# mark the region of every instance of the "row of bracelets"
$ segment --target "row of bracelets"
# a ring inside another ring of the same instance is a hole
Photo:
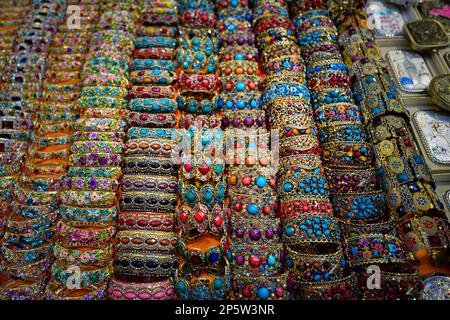
[[[135,34],[136,38],[130,66],[130,85],[127,120],[129,128],[126,137],[122,167],[124,174],[122,178],[118,220],[118,230],[115,237],[114,276],[109,289],[109,298],[115,300],[147,300],[151,299],[166,300],[173,299],[175,295],[173,277],[179,266],[178,256],[179,240],[174,231],[178,188],[177,163],[172,161],[172,157],[178,153],[178,133],[173,127],[178,123],[175,114],[178,108],[174,58],[178,44],[177,33],[178,10],[174,1],[163,1],[145,9],[136,26]]]
[[[53,261],[53,250],[52,243],[56,234],[58,198],[54,193],[47,194],[45,190],[35,191],[35,187],[40,184],[40,180],[47,180],[38,177],[32,178],[28,172],[22,170],[22,162],[30,163],[47,161],[49,167],[53,163],[51,156],[30,152],[38,147],[38,144],[29,143],[29,138],[34,134],[34,127],[39,126],[43,119],[32,116],[47,90],[53,92],[53,86],[46,77],[46,64],[50,69],[52,56],[51,47],[58,46],[57,44],[48,45],[55,35],[54,27],[63,16],[60,4],[48,4],[40,1],[36,6],[36,11],[27,19],[25,27],[20,31],[16,44],[15,53],[10,62],[9,76],[11,80],[11,85],[1,112],[1,127],[3,151],[9,152],[2,155],[2,178],[3,197],[1,207],[5,208],[4,215],[4,236],[1,242],[2,268],[5,274],[14,279],[18,279],[35,284],[41,290],[33,292],[34,297],[42,295],[49,269]],[[50,205],[50,210],[43,212],[36,210],[44,203]],[[12,299],[23,293],[17,292],[12,294],[5,294],[4,299]],[[9,286],[14,287],[19,281],[10,280]],[[31,217],[26,214],[31,210],[35,213]],[[30,181],[28,185],[19,183],[25,180]]]

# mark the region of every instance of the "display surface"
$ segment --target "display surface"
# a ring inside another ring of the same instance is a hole
[[[413,8],[382,1],[351,1],[344,6],[337,0],[121,0],[3,0],[0,7],[0,300],[441,300],[449,300],[450,250],[450,226],[445,207],[449,200],[450,155],[449,74],[444,61],[448,55],[448,7],[446,2],[430,1]],[[372,291],[369,281],[375,274],[382,287]]]

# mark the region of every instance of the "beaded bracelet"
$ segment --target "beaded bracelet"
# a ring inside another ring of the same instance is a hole
[[[172,114],[153,114],[141,113],[133,111],[127,114],[127,121],[131,126],[153,128],[170,128],[175,126],[178,121],[176,115]]]
[[[216,238],[220,238],[224,233],[224,224],[226,212],[226,207],[218,204],[214,205],[212,209],[208,209],[205,205],[200,204],[192,208],[186,205],[181,205],[178,210],[178,214],[177,219],[180,230],[180,236],[187,241],[192,241],[207,233]]]
[[[176,209],[178,201],[176,195],[157,192],[149,192],[130,191],[122,193],[120,200],[120,209],[124,211],[137,211],[141,212],[145,211],[160,212],[174,212]]]
[[[377,175],[374,169],[368,169],[366,170],[327,170],[326,174],[329,184],[331,194],[348,193],[363,193],[372,191],[377,189],[378,185],[377,179]]]
[[[178,33],[178,28],[176,27],[164,26],[157,26],[153,25],[149,26],[139,25],[137,27],[136,34],[137,36],[158,37],[158,36],[165,37],[174,37],[179,34]],[[143,49],[138,49],[141,50]],[[135,50],[134,53],[136,52]]]
[[[71,290],[65,285],[61,285],[57,280],[53,280],[47,285],[46,292],[45,300],[81,300],[85,301],[96,300],[106,300],[106,293],[107,287],[105,283],[99,286],[84,287],[81,289],[75,289]]]
[[[129,156],[124,159],[122,166],[122,170],[124,174],[146,174],[166,176],[176,176],[178,171],[178,165],[172,161],[172,159],[159,158],[155,158],[142,156]]]
[[[107,282],[113,273],[111,264],[101,268],[93,266],[80,266],[80,285],[82,288],[89,287],[94,287],[101,286]],[[64,286],[68,285],[70,278],[73,274],[70,270],[63,267],[61,267],[58,262],[53,264],[52,269],[52,275],[54,279]]]
[[[101,87],[105,86],[106,87],[120,87],[124,88],[128,87],[129,83],[127,77],[122,76],[114,74],[106,73],[101,73],[97,74],[91,74],[87,76],[83,79],[83,86]]]
[[[75,129],[78,131],[84,131],[84,132],[88,131],[90,132],[103,131],[124,132],[126,125],[125,121],[120,119],[98,118],[81,118],[76,122]]]
[[[136,276],[146,276],[162,278],[167,278],[172,277],[178,268],[179,264],[177,255],[167,254],[143,254],[119,252],[117,257],[114,261],[114,268],[116,273],[121,275]]]
[[[261,218],[261,217],[274,218],[279,204],[276,203],[276,197],[273,196],[269,197],[250,197],[247,195],[241,195],[235,194],[230,192],[229,196],[231,201],[231,205],[230,207],[233,217],[241,219],[252,219],[250,220]]]
[[[225,277],[220,275],[210,280],[206,278],[200,277],[183,278],[178,276],[175,281],[175,288],[177,295],[178,299],[183,300],[224,300],[226,297],[229,290],[230,282],[229,277]]]
[[[305,99],[306,105],[310,99],[310,95],[307,87],[299,83],[276,83],[268,86],[265,90],[262,96],[262,101],[264,105],[278,98],[283,97],[296,97]]]
[[[188,247],[182,240],[179,244],[179,249],[180,255],[185,262],[182,266],[183,271],[186,273],[191,273],[197,276],[203,273],[211,275],[217,275],[222,274],[225,262],[224,251],[222,242],[216,246],[210,246],[207,250],[203,250],[198,248],[194,248],[191,246]]]
[[[67,248],[80,247],[89,247],[98,249],[108,247],[110,244],[111,239],[114,235],[115,229],[113,225],[101,228],[89,226],[85,227],[79,226],[75,223],[73,226],[60,221],[58,224],[58,238],[59,242],[62,246]]]
[[[157,282],[145,283],[122,282],[113,278],[108,289],[109,299],[114,300],[173,300],[175,295],[175,290],[173,280],[169,279]]]
[[[168,193],[176,193],[178,190],[178,181],[176,177],[163,177],[143,175],[125,175],[122,179],[122,191],[156,191]]]
[[[110,207],[114,205],[116,193],[115,191],[111,192],[101,191],[89,191],[67,190],[62,190],[61,193],[61,201],[65,204],[70,206],[89,207]]]
[[[122,175],[120,167],[79,167],[72,165],[67,172],[68,177],[95,177],[104,178],[117,179]]]
[[[327,197],[329,193],[329,187],[327,179],[324,175],[317,175],[317,173],[309,173],[305,172],[300,174],[295,173],[289,176],[285,175],[281,176],[279,182],[278,193],[281,199],[291,199],[293,194],[296,197],[304,195],[307,196],[317,196],[321,197],[323,196]]]
[[[169,158],[178,155],[179,151],[179,147],[178,143],[170,140],[163,140],[157,139],[153,140],[145,139],[134,139],[132,140],[128,140],[126,143],[125,155],[147,155],[153,157],[162,157]]]
[[[19,250],[16,248],[9,247],[7,246],[3,246],[2,253],[4,260],[7,264],[24,265],[32,264],[36,262],[40,261],[51,255],[53,251],[53,248],[51,244],[48,244],[41,247],[28,249]]]
[[[163,14],[145,13],[142,18],[142,24],[145,26],[159,25],[161,24],[169,26],[177,26],[179,22],[179,20],[178,15],[174,14]]]
[[[174,62],[170,60],[162,60],[142,59],[134,59],[132,62],[131,66],[131,70],[133,71],[150,70],[162,70],[170,72],[175,72],[176,66],[175,62]]]
[[[248,276],[258,274],[261,276],[272,276],[279,273],[281,266],[280,256],[282,249],[281,244],[272,244],[271,246],[243,244],[232,243],[228,251],[227,257],[236,272],[244,276]]]
[[[345,239],[345,251],[348,263],[353,267],[368,264],[405,262],[407,259],[407,255],[403,249],[403,245],[400,239],[392,235],[372,234],[363,234],[359,236]]]
[[[189,93],[178,96],[176,100],[178,104],[179,109],[184,112],[192,114],[200,114],[211,115],[215,113],[217,108],[217,98],[215,94],[211,94],[207,92],[189,92]]]
[[[108,247],[99,249],[86,248],[78,247],[66,247],[62,246],[57,242],[55,245],[54,251],[55,257],[59,264],[66,266],[74,265],[81,266],[94,266],[101,267],[105,266],[109,264],[112,258],[112,248]]]
[[[332,142],[321,145],[324,150],[323,155],[323,159],[324,163],[327,167],[334,168],[369,168],[374,158],[374,154],[372,149],[372,145],[367,143],[339,142]]]
[[[114,131],[104,132],[98,131],[92,132],[88,132],[78,131],[74,133],[74,140],[83,141],[114,141],[119,142],[123,141],[125,137],[125,133],[123,132],[112,132]]]
[[[239,274],[234,274],[232,285],[233,291],[237,299],[256,300],[283,300],[288,298],[289,293],[287,289],[287,282],[288,274],[286,273],[278,276],[261,276],[257,277],[253,276],[246,276]]]
[[[43,274],[47,273],[53,262],[53,255],[48,255],[43,259],[33,263],[25,265],[9,265],[6,269],[6,273],[10,276],[15,278],[19,278],[25,280],[35,280],[40,278]]]
[[[149,59],[153,60],[156,59],[169,60],[173,60],[173,59],[175,55],[175,49],[169,48],[145,48],[141,49],[134,50],[133,55],[132,54],[133,59],[142,59],[146,60]]]
[[[298,293],[298,298],[308,300],[359,300],[359,291],[358,280],[355,274],[353,273],[343,278],[336,280],[323,283],[319,283],[301,282],[295,284],[294,287]]]
[[[211,12],[206,12],[200,9],[194,9],[184,12],[184,13],[181,18],[181,24],[187,26],[194,26],[211,27],[215,27],[216,23],[215,13]]]
[[[197,187],[197,184],[187,183],[180,181],[179,184],[179,192],[180,200],[182,204],[186,204],[193,209],[197,204],[201,204],[205,206],[210,210],[217,204],[221,205],[225,197],[226,185],[221,181],[214,185],[208,184],[202,184],[202,186]]]
[[[159,231],[172,232],[174,228],[174,213],[155,213],[151,212],[147,213],[141,212],[121,212],[117,219],[117,227],[119,231],[126,230],[138,230],[155,231]]]
[[[190,92],[204,92],[208,93],[211,92],[216,91],[219,83],[219,79],[217,75],[211,74],[213,75],[206,75],[188,74],[181,71],[178,75],[178,82],[181,92],[189,91]]]
[[[227,110],[223,112],[222,125],[223,128],[246,128],[244,129],[251,128],[256,129],[259,127],[266,127],[266,116],[264,110]]]
[[[345,221],[353,220],[370,221],[376,220],[383,216],[387,209],[386,199],[384,193],[380,191],[373,191],[375,192],[363,193],[355,193],[337,194],[332,197],[331,201],[336,215]]]
[[[115,153],[119,154],[123,152],[123,143],[119,142],[109,141],[77,141],[72,144],[71,149],[71,153],[111,153],[115,154]]]
[[[138,139],[142,138],[153,139],[163,139],[167,140],[178,141],[179,137],[178,130],[176,129],[166,129],[162,128],[152,129],[137,127],[132,127],[128,129],[127,136],[130,139]]]
[[[224,94],[228,94],[238,92],[245,92],[260,91],[261,85],[261,78],[255,75],[242,75],[233,77],[231,76],[221,77],[222,91]]]
[[[232,241],[241,243],[256,244],[268,244],[276,242],[279,242],[282,231],[279,221],[268,221],[262,220],[260,221],[256,220],[247,222],[240,220],[235,223],[231,218],[231,224],[229,233]]]
[[[132,86],[130,90],[128,95],[129,99],[142,98],[168,98],[172,99],[175,98],[176,92],[175,88],[171,86]]]
[[[135,40],[135,49],[152,48],[165,48],[176,49],[178,45],[178,43],[177,39],[170,37],[162,37],[160,36],[156,37],[140,36],[142,37],[137,37]],[[146,18],[145,17],[149,17],[148,15],[144,15],[144,20]],[[166,22],[168,21],[163,21]]]
[[[225,93],[221,94],[217,101],[218,107],[224,110],[236,110],[251,109],[249,110],[256,109],[261,109],[262,105],[261,98],[261,93],[256,91],[246,92],[241,92]]]
[[[83,109],[92,108],[104,108],[125,109],[127,105],[127,100],[126,100],[122,98],[106,97],[95,96],[93,97],[81,97],[78,101],[78,106]]]
[[[86,225],[109,226],[116,218],[118,214],[118,210],[115,206],[103,208],[82,208],[73,206],[63,205],[59,209],[59,213],[61,217],[61,220],[70,224],[75,224],[79,226]]]
[[[288,157],[301,154],[320,154],[320,150],[319,142],[316,136],[312,134],[306,134],[302,135],[292,136],[282,139],[279,144],[280,148],[280,158]]]
[[[178,246],[178,239],[175,233],[171,232],[158,231],[136,230],[123,230],[117,232],[115,239],[116,247],[119,252],[134,252],[138,253],[140,252],[144,253],[148,252],[166,254],[173,254],[177,252]]]
[[[270,172],[263,167],[255,169],[256,168],[246,167],[230,167],[228,174],[227,181],[228,192],[230,193],[247,194],[253,196],[275,196],[277,180]]]
[[[122,98],[126,97],[128,92],[125,88],[106,86],[98,87],[100,86],[95,86],[93,87],[83,87],[81,91],[81,97],[103,97],[118,98]]]

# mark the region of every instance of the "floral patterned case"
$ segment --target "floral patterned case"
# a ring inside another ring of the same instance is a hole
[[[400,9],[396,5],[383,2],[379,1],[369,1],[367,7],[367,21],[368,27],[372,29],[374,33],[377,37],[395,37],[404,36],[403,27],[405,21],[402,15]]]

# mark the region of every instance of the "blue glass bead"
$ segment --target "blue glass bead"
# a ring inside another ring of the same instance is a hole
[[[286,182],[283,186],[283,190],[286,192],[288,192],[292,191],[293,187],[292,183],[287,182],[287,184]]]
[[[236,104],[239,109],[244,109],[245,107],[245,102],[241,100],[238,100]]]
[[[241,91],[245,90],[245,83],[243,82],[237,82],[236,85],[236,90]]]
[[[220,256],[219,253],[213,252],[215,253],[210,254],[209,258],[209,262],[212,263],[214,263],[218,261]]]
[[[265,300],[270,297],[270,292],[267,288],[263,287],[262,287],[258,289],[257,294],[260,299]]]
[[[276,260],[275,256],[271,255],[270,255],[267,260],[268,265],[271,266],[275,265],[276,261]]]
[[[214,289],[219,290],[217,289],[221,289],[223,285],[223,281],[222,278],[216,278],[213,283]]]
[[[267,183],[267,179],[263,176],[259,176],[256,180],[256,183],[259,188],[261,188],[265,187]]]
[[[287,236],[292,236],[294,233],[294,228],[292,227],[287,227],[285,230],[286,237]],[[302,226],[306,229],[306,226],[303,225],[299,228],[303,229]]]
[[[247,208],[247,212],[252,215],[254,215],[258,214],[259,211],[259,207],[258,206],[254,204],[250,204]]]

